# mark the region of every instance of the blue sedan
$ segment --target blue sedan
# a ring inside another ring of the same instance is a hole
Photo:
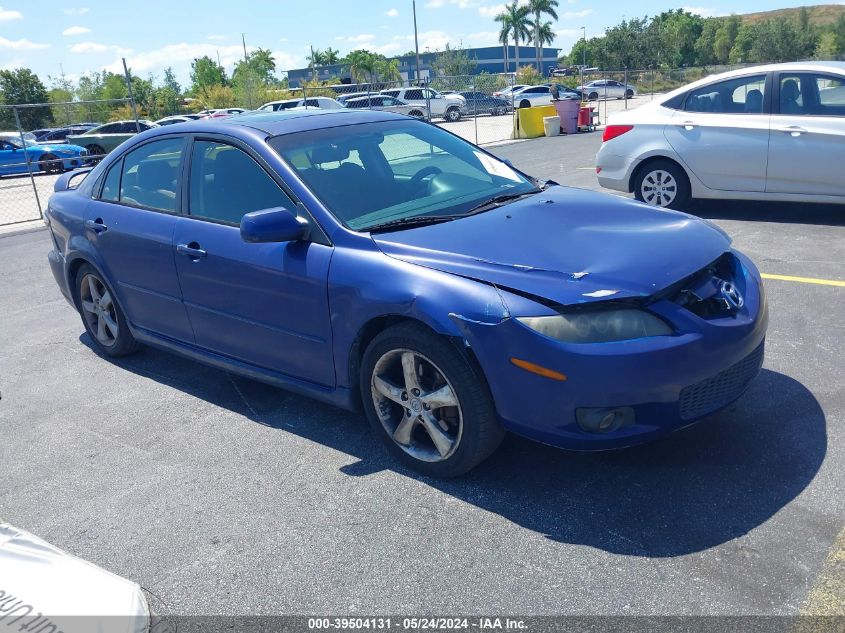
[[[63,144],[49,144],[42,145],[36,142],[28,140],[22,142],[18,136],[1,136],[0,141],[0,175],[28,174],[27,161],[31,164],[34,171],[39,171],[47,173],[58,173],[79,167],[84,166],[88,152],[85,148],[73,145]]]
[[[438,478],[461,475],[492,454],[508,430],[555,446],[583,450],[618,448],[657,438],[718,410],[739,398],[761,368],[767,322],[766,301],[758,269],[717,226],[688,215],[532,179],[489,153],[433,125],[386,112],[309,110],[286,113],[257,113],[224,120],[185,123],[141,133],[110,154],[74,188],[73,173],[59,178],[47,214],[55,246],[48,258],[59,288],[80,315],[91,341],[104,356],[121,356],[147,344],[364,413],[391,453],[418,470]]]

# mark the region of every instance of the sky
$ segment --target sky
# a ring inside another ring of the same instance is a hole
[[[48,77],[65,76],[73,80],[86,73],[101,70],[122,71],[120,58],[125,57],[135,75],[160,77],[165,67],[172,66],[180,83],[188,84],[191,59],[204,55],[219,57],[228,73],[243,54],[242,33],[249,50],[260,47],[272,50],[279,70],[305,67],[310,47],[338,49],[342,54],[361,47],[390,56],[413,50],[413,21],[410,0],[224,0],[170,0],[146,0],[139,11],[126,10],[132,3],[103,0],[50,0],[43,2],[0,0],[0,69],[29,67],[49,85]],[[559,0],[556,46],[566,53],[581,35],[581,27],[586,27],[587,38],[599,35],[623,19],[654,14],[681,7],[707,17],[799,6],[797,0],[645,0],[642,4],[628,0]],[[442,50],[447,43],[468,47],[498,45],[496,16],[504,4],[495,0],[417,0],[417,16],[420,50]],[[826,0],[825,4],[845,4],[845,0]]]

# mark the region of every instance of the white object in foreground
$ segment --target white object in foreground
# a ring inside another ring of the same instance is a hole
[[[35,536],[5,523],[0,523],[0,628],[15,626],[14,630],[73,633],[99,631],[111,633],[139,633],[149,630],[149,609],[142,591],[138,585],[64,552]]]

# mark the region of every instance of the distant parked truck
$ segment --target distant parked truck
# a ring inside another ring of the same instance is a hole
[[[67,143],[84,147],[91,157],[95,160],[112,151],[122,143],[136,134],[158,126],[150,120],[139,120],[136,128],[136,120],[126,120],[108,123],[92,129],[80,135],[68,135]]]
[[[432,117],[445,119],[446,121],[453,122],[460,120],[461,116],[467,114],[467,106],[466,99],[460,95],[440,93],[429,88],[409,87],[403,88],[382,90],[381,94],[398,99],[408,104],[417,106],[428,107]]]

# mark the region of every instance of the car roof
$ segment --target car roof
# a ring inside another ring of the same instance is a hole
[[[209,119],[182,123],[156,128],[154,133],[146,132],[146,139],[153,135],[174,133],[177,129],[183,132],[219,132],[223,134],[230,134],[233,128],[245,128],[263,133],[269,136],[275,136],[304,131],[392,120],[408,121],[408,117],[390,112],[361,109],[324,109],[312,108],[271,112],[265,111],[251,111],[237,116],[224,119]]]

